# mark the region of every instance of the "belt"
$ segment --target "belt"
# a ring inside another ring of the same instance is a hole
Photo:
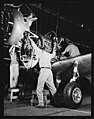
[[[51,69],[50,67],[40,67],[42,68]]]

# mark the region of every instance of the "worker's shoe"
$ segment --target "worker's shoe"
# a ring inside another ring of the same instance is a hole
[[[44,104],[39,104],[34,107],[40,108],[44,108],[45,107]]]

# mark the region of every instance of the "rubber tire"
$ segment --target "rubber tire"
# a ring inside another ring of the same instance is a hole
[[[72,81],[74,82],[69,82],[65,87],[63,93],[64,99],[64,103],[65,107],[72,108],[70,109],[75,109],[79,107],[81,105],[83,98],[83,93],[81,87],[79,83]],[[75,103],[72,97],[73,91],[74,89],[78,88],[79,88],[81,92],[81,98],[79,102],[77,103]]]

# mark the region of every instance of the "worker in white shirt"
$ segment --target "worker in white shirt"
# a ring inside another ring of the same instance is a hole
[[[62,43],[58,43],[62,45],[60,47],[62,48],[60,49],[64,51],[60,53],[61,55],[60,56],[60,60],[65,60],[66,59],[75,57],[80,55],[81,54],[80,51],[76,45],[72,43],[69,39],[65,38],[62,38],[61,36],[60,41]],[[57,72],[56,77],[56,82],[57,88],[58,88],[61,81],[60,76],[61,74],[62,76],[62,71],[58,71],[60,72]],[[64,84],[64,80],[62,83]]]
[[[15,45],[11,46],[11,48],[9,49],[10,59],[11,57],[10,70],[10,88],[16,88],[18,80],[19,74],[19,64],[16,50],[18,46],[16,45]]]
[[[19,64],[17,58],[16,48],[20,46],[22,44],[18,41],[24,37],[24,33],[25,31],[29,31],[30,33],[30,26],[32,25],[33,21],[37,20],[37,18],[35,17],[33,17],[33,13],[32,13],[27,17],[23,17],[22,13],[18,11],[16,11],[14,19],[15,24],[14,25],[11,37],[10,37],[8,42],[12,45],[10,49],[9,50],[11,60],[10,67],[10,88],[15,88],[17,84],[18,80],[19,72]],[[33,36],[33,33],[32,34]]]
[[[60,60],[61,58],[61,60],[74,57],[79,56],[81,54],[77,46],[67,40],[67,37],[63,42],[63,46],[62,46],[63,48],[65,43],[65,49],[61,54]]]
[[[56,48],[54,47],[56,47],[54,44],[53,53],[51,54],[47,52],[43,49],[38,48],[34,41],[31,39],[31,41],[32,45],[36,52],[37,57],[38,55],[39,61],[40,71],[38,79],[37,89],[36,90],[39,103],[37,106],[38,107],[44,107],[43,95],[43,91],[42,93],[44,86],[45,82],[48,87],[52,95],[53,96],[54,96],[56,92],[56,88],[54,84],[52,71],[51,70],[51,62],[50,62],[53,57],[55,57],[56,53]]]

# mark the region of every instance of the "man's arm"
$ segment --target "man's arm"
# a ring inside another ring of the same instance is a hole
[[[70,45],[68,45],[65,49],[63,53],[62,51],[62,55],[64,55],[69,52],[71,48],[70,49]]]
[[[56,43],[54,43],[53,51],[51,55],[51,58],[54,58],[56,55]]]
[[[12,55],[14,53],[15,49],[15,45],[12,45],[9,50],[9,54]]]
[[[65,52],[62,52],[62,55],[66,54],[68,51],[69,50],[68,47],[63,51]]]
[[[67,46],[63,52],[61,54],[60,60],[63,60],[68,58],[67,55],[69,55],[69,47]]]
[[[38,55],[42,52],[40,48],[38,48],[38,47],[32,39],[32,38],[29,37],[32,45]]]

